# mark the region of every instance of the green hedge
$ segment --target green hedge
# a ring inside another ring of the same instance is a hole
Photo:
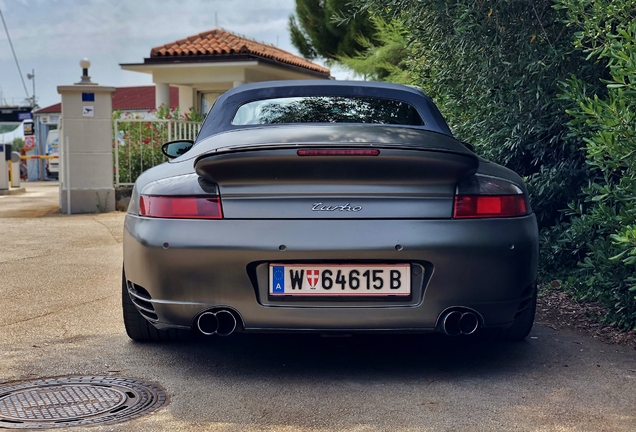
[[[391,79],[397,76],[421,87],[435,100],[458,138],[473,143],[481,154],[514,170],[525,177],[541,229],[542,249],[541,277],[545,280],[559,277],[578,298],[603,301],[609,308],[609,320],[623,328],[636,328],[636,181],[635,177],[636,145],[636,88],[636,0],[358,0],[353,3],[386,23],[400,23],[377,27],[381,41],[369,45],[367,51],[345,63],[373,77]],[[397,58],[381,50],[391,48],[401,38],[405,41]],[[373,71],[373,64],[383,65],[384,70]],[[381,34],[392,29],[396,29],[391,37]]]

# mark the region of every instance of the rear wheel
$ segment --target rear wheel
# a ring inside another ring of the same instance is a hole
[[[177,341],[185,341],[190,340],[191,332],[187,330],[177,329],[158,330],[147,320],[141,315],[131,300],[126,284],[125,272],[122,272],[122,298],[123,318],[126,332],[131,339],[140,342]]]
[[[516,318],[511,327],[505,332],[505,339],[511,341],[522,341],[528,336],[533,326],[536,312],[538,290],[535,286],[534,292],[527,307],[523,311],[520,316]]]

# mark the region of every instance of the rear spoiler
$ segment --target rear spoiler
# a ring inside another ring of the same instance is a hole
[[[198,175],[219,185],[278,184],[335,184],[339,183],[388,185],[393,184],[408,184],[415,185],[456,183],[477,171],[479,164],[477,156],[468,152],[463,153],[442,149],[417,149],[413,147],[381,146],[360,146],[350,145],[344,146],[304,145],[306,146],[253,148],[245,149],[235,148],[231,150],[200,155],[195,161],[194,167]],[[318,149],[377,149],[380,153],[376,156],[337,155],[333,156],[299,156],[299,150]]]

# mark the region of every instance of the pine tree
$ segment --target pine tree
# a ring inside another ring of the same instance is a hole
[[[289,16],[289,27],[292,43],[305,58],[312,59],[321,57],[329,61],[335,61],[340,56],[354,56],[366,48],[360,44],[360,37],[373,40],[375,31],[366,11],[357,11],[350,8],[350,0],[296,0],[296,15]]]

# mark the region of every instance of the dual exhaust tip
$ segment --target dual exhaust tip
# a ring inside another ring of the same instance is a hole
[[[476,313],[469,311],[460,311],[456,310],[447,313],[442,317],[441,322],[442,331],[447,335],[450,336],[469,335],[474,333],[479,327],[479,319]]]
[[[237,325],[237,321],[233,313],[227,310],[222,310],[215,312],[205,312],[200,315],[197,320],[197,326],[202,335],[210,336],[215,334],[223,337],[231,335],[236,329]]]
[[[227,310],[221,310],[214,312],[209,311],[201,314],[197,320],[197,326],[202,335],[210,336],[215,334],[223,337],[231,335],[236,329],[237,325],[237,321],[235,315],[231,312]],[[447,336],[471,335],[479,328],[479,318],[476,313],[469,311],[462,311],[454,310],[443,315],[441,319],[441,326],[442,330]]]

